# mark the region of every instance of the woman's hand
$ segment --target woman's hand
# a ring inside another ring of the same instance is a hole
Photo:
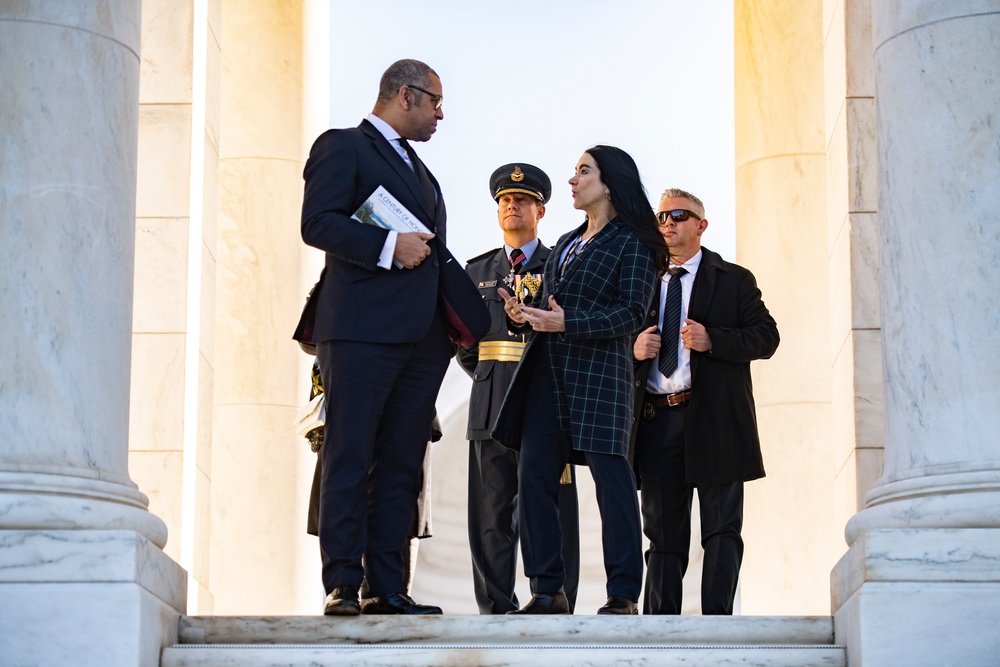
[[[548,332],[561,332],[565,331],[565,319],[564,312],[558,304],[553,296],[549,296],[548,304],[551,310],[546,310],[525,306],[521,303],[521,314],[524,318],[532,327],[535,331]]]
[[[498,288],[497,292],[504,299],[504,309],[509,319],[514,323],[518,325],[523,325],[528,322],[521,312],[523,304],[519,303],[517,299],[502,288]]]

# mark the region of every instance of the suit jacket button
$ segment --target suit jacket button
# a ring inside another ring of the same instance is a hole
[[[640,381],[636,380],[634,383],[635,387],[638,388],[640,387]]]
[[[439,267],[439,263],[436,259],[433,263],[434,268],[435,267]]]

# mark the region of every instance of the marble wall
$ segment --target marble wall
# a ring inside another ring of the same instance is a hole
[[[830,612],[827,574],[839,554],[840,530],[834,519],[834,477],[837,464],[831,434],[835,429],[830,361],[830,277],[826,269],[829,256],[824,128],[823,49],[823,6],[821,0],[786,2],[779,0],[740,0],[735,3],[736,57],[736,131],[737,261],[754,272],[766,303],[777,323],[782,340],[774,358],[753,363],[756,404],[767,478],[747,484],[744,529],[746,552],[741,578],[741,610],[747,614],[806,614]]]
[[[877,160],[875,134],[874,70],[871,35],[871,0],[829,0],[823,3],[827,214],[831,313],[830,348],[833,374],[834,444],[836,451],[836,525],[843,526],[851,516],[864,507],[864,496],[882,474],[882,369],[878,269]]]
[[[214,321],[219,121],[218,95],[220,40],[219,1],[199,2],[192,0],[144,1],[143,6],[139,122],[139,161],[137,191],[133,349],[129,466],[132,474],[150,497],[152,509],[166,521],[171,535],[165,551],[189,571],[191,613],[208,613],[213,609],[208,577],[210,517],[212,392],[214,380]]]

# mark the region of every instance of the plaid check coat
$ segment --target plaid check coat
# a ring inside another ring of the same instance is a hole
[[[626,455],[633,421],[634,382],[632,356],[632,337],[640,328],[647,315],[657,282],[657,272],[654,253],[616,217],[596,234],[582,253],[569,263],[561,280],[557,280],[561,258],[568,245],[585,230],[585,225],[561,237],[549,256],[544,269],[542,294],[537,306],[546,308],[550,293],[565,313],[565,331],[560,333],[530,333],[525,352],[508,390],[493,432],[494,439],[512,449],[520,449],[525,400],[532,400],[532,389],[529,385],[531,365],[539,361],[539,346],[547,345],[556,394],[555,398],[561,427],[571,438],[573,451]]]

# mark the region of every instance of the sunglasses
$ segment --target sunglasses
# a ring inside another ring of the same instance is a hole
[[[673,209],[675,210],[661,211],[656,214],[660,225],[666,225],[671,220],[675,222],[682,222],[688,220],[689,217],[693,217],[700,222],[701,218],[697,214],[692,211],[685,209]]]

